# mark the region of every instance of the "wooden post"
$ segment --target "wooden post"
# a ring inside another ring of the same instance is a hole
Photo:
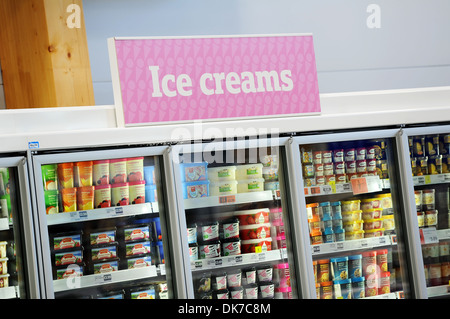
[[[83,106],[95,104],[93,90],[86,35],[82,10],[82,0],[0,0],[0,63],[2,68],[6,107],[11,108],[53,107],[64,106]]]

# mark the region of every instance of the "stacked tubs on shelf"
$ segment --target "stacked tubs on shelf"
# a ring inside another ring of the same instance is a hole
[[[275,208],[259,208],[261,209],[245,210],[224,213],[222,219],[208,220],[198,224],[194,223],[189,224],[187,231],[190,255],[190,261],[226,256],[269,251],[276,249],[286,248],[284,228],[281,209]]]
[[[208,167],[208,162],[194,163],[184,163],[180,164],[183,195],[184,199],[200,198],[210,196],[223,196],[268,190],[275,190],[279,189],[278,176],[278,168],[277,157],[269,155],[265,157],[263,163],[218,166],[216,167]]]
[[[391,268],[389,264],[391,260],[388,249],[382,249],[378,250],[372,250],[358,254],[318,260],[313,262],[317,299],[357,299],[379,295],[390,293],[391,282],[389,269]]]
[[[145,187],[143,161],[143,157],[130,158],[112,159],[93,161],[71,162],[55,164],[47,164],[42,166],[42,172],[46,210],[46,214],[53,214],[63,212],[71,212],[79,210],[87,210],[115,206],[120,206],[143,203],[145,200]]]
[[[390,193],[377,195],[372,198],[330,202],[313,203],[307,204],[307,208],[311,245],[326,243],[338,242],[373,237],[377,237],[393,233],[395,226],[393,215],[392,204]]]

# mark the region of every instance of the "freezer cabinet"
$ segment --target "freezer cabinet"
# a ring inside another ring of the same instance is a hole
[[[450,126],[434,126],[419,128],[404,128],[400,138],[405,177],[405,184],[409,196],[405,198],[406,202],[410,209],[410,215],[415,224],[414,230],[415,234],[420,240],[421,255],[416,262],[416,266],[421,272],[423,285],[422,294],[428,298],[450,298],[449,286],[450,278],[450,256],[449,252],[450,238],[450,212],[449,208],[450,166]]]
[[[294,181],[302,186],[290,186],[291,191],[299,193],[300,219],[309,236],[308,246],[310,251],[306,254],[310,261],[308,278],[302,278],[304,282],[309,281],[309,298],[328,299],[385,298],[390,299],[414,298],[414,274],[409,271],[408,263],[411,252],[405,250],[416,242],[411,242],[406,233],[410,228],[405,221],[405,215],[409,212],[403,207],[398,162],[396,152],[396,138],[398,130],[377,131],[327,134],[292,138],[291,147],[289,153],[293,164],[291,174],[295,174]]]
[[[36,247],[32,214],[27,160],[25,155],[10,157],[0,157],[0,273],[0,299],[10,299],[14,298],[29,299],[39,298],[39,290],[37,272],[37,266]]]
[[[168,234],[169,213],[172,209],[167,190],[173,189],[170,178],[165,177],[164,153],[167,147],[131,147],[122,149],[106,150],[88,150],[69,152],[40,152],[33,155],[33,162],[40,231],[44,282],[43,293],[46,298],[133,299],[162,299],[183,297],[184,284],[176,284],[174,270],[178,253],[171,251],[168,242],[173,242]]]
[[[292,231],[295,227],[290,218],[292,210],[289,198],[286,194],[287,180],[285,147],[282,143],[288,139],[275,139],[269,140],[255,139],[253,140],[229,141],[198,144],[178,145],[173,148],[172,153],[182,236],[183,255],[188,289],[188,298],[205,299],[287,299],[298,298],[300,293],[297,280],[296,244],[292,237]]]

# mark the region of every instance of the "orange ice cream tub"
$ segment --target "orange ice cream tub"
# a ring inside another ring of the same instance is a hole
[[[73,187],[71,188],[65,188],[60,191],[61,195],[63,212],[72,212],[77,210],[77,188]]]
[[[84,161],[82,162],[75,162],[74,165],[74,182],[76,187],[91,186],[93,185],[93,162],[91,161]]]
[[[94,209],[94,193],[95,187],[93,186],[85,186],[81,187],[78,187],[77,192],[77,209],[80,210],[89,210]]]
[[[74,188],[74,184],[73,163],[69,162],[70,163],[62,163],[58,164],[57,168],[58,174],[58,179],[59,185],[62,189],[67,188]]]

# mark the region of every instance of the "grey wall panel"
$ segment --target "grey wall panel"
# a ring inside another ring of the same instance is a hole
[[[115,36],[211,35],[232,34],[301,33],[313,33],[319,79],[319,89],[321,93],[450,85],[448,70],[450,66],[450,0],[324,0],[318,1],[296,0],[194,0],[187,1],[172,0],[85,0],[83,4],[94,85],[96,104],[113,104],[112,90],[106,39]]]

